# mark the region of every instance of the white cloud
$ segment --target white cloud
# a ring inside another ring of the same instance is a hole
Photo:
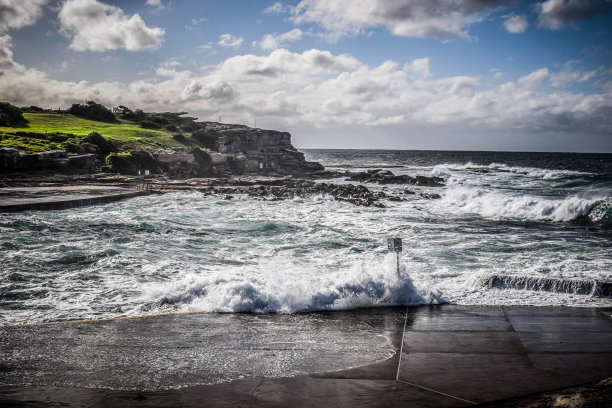
[[[561,71],[551,74],[550,77],[551,85],[556,88],[567,88],[573,86],[574,84],[587,82],[599,75],[603,71],[602,67],[594,70],[586,71],[575,68],[579,61],[568,61]]]
[[[125,15],[122,9],[92,0],[67,0],[62,6],[59,15],[62,31],[71,38],[70,48],[77,51],[84,51],[88,50],[100,52],[109,50],[124,49],[131,51],[135,51],[158,48],[161,44],[164,33],[164,29],[153,27],[148,27],[138,13],[131,16]]]
[[[565,88],[553,89],[537,85],[547,82],[566,70],[573,72],[578,71],[572,63],[558,72],[543,68],[517,79],[494,86],[473,76],[439,77],[431,76],[431,62],[425,57],[402,65],[389,60],[376,67],[371,67],[349,55],[335,55],[328,51],[314,49],[301,53],[278,49],[265,56],[237,55],[205,70],[191,71],[183,69],[177,60],[169,60],[159,66],[153,77],[127,83],[117,82],[59,81],[42,72],[14,64],[10,55],[10,38],[0,36],[0,64],[4,64],[0,92],[6,100],[19,105],[36,105],[49,107],[68,106],[74,102],[93,99],[110,106],[123,105],[150,111],[186,111],[203,119],[212,119],[221,114],[226,122],[244,123],[255,115],[266,127],[293,130],[302,129],[306,134],[331,133],[339,128],[374,134],[370,127],[382,125],[381,132],[396,127],[398,140],[406,136],[406,129],[413,129],[424,136],[442,131],[445,135],[502,133],[537,138],[546,133],[572,135],[609,135],[612,95],[609,90],[590,94],[574,93]],[[580,71],[581,78],[590,73]]]
[[[260,41],[251,43],[254,46],[259,46],[261,49],[271,51],[282,47],[289,42],[297,41],[301,39],[304,33],[299,29],[297,28],[287,32],[280,34],[268,34],[264,35]]]
[[[407,64],[405,68],[415,74],[419,78],[427,78],[431,77],[430,66],[430,62],[428,58],[419,58],[421,59],[416,59],[409,64]]]
[[[204,17],[198,19],[192,18],[190,24],[185,26],[185,29],[190,30],[194,29],[197,26],[201,23],[207,21],[208,21],[208,19]]]
[[[549,71],[548,68],[542,68],[518,79],[518,84],[531,88],[536,86],[543,82],[549,75]]]
[[[527,17],[524,13],[520,15],[513,15],[508,17],[504,22],[504,26],[506,30],[510,33],[524,33],[528,25]]]
[[[147,0],[146,3],[146,5],[153,7],[154,7],[153,13],[154,12],[158,12],[166,9],[166,7],[163,3],[162,0]]]
[[[283,5],[281,2],[275,2],[275,3],[268,7],[262,12],[267,13],[273,13],[278,14],[288,12],[292,9],[288,6]]]
[[[13,59],[12,44],[12,38],[8,35],[0,36],[0,78],[6,70],[10,70],[16,67],[16,64]]]
[[[0,4],[0,34],[10,29],[16,29],[34,24],[38,18],[42,15],[42,9],[48,2],[48,0],[3,0]]]
[[[337,39],[343,36],[360,34],[369,27],[384,26],[395,35],[411,37],[430,37],[445,38],[455,36],[468,37],[467,28],[472,24],[481,20],[487,15],[502,5],[509,3],[509,0],[493,0],[489,1],[475,0],[454,1],[440,0],[336,0],[332,1],[324,0],[302,0],[292,11],[292,20],[296,23],[317,23],[329,32],[329,37]]]
[[[230,101],[236,96],[235,90],[227,83],[223,81],[218,81],[204,82],[197,80],[193,80],[186,85],[182,90],[181,95],[183,101],[214,100],[218,102],[223,100]]]
[[[546,28],[555,30],[563,27],[568,24],[581,20],[588,19],[600,13],[608,13],[612,8],[612,3],[608,0],[548,0],[535,4],[539,25]]]
[[[235,75],[239,77],[246,75],[253,77],[291,77],[310,76],[314,75],[331,74],[356,67],[361,63],[348,54],[334,55],[328,51],[313,49],[300,54],[291,52],[285,49],[279,49],[272,52],[267,56],[242,55],[229,58],[220,65],[220,70],[227,74]]]
[[[244,39],[240,37],[234,37],[233,35],[229,34],[224,34],[220,35],[219,40],[217,43],[219,46],[228,47],[238,48],[243,43]]]

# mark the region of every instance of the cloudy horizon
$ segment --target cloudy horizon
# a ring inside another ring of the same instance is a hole
[[[612,0],[485,1],[409,0],[338,0],[197,2],[161,0],[116,1],[104,0],[0,0],[0,99],[20,106],[35,105],[50,108],[64,108],[90,99],[111,107],[121,105],[152,111],[185,111],[201,120],[218,120],[292,132],[294,145],[303,148],[352,148],[612,152],[612,23]]]

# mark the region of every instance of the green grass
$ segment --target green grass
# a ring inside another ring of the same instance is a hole
[[[61,146],[57,143],[42,139],[38,139],[5,134],[0,133],[0,147],[6,147],[15,148],[22,151],[43,152],[45,151],[61,149]]]
[[[0,145],[26,150],[40,151],[49,150],[44,143],[38,142],[34,143],[23,140],[28,138],[14,136],[14,133],[19,131],[39,133],[61,133],[85,136],[92,132],[98,132],[108,140],[125,149],[170,148],[184,146],[172,138],[172,133],[161,130],[144,129],[132,122],[123,121],[119,124],[112,124],[82,119],[72,115],[52,113],[26,113],[22,115],[29,121],[27,125],[19,128],[5,127],[0,127],[0,134],[4,134],[3,140],[0,141]]]

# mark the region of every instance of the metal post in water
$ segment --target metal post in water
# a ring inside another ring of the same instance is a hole
[[[397,261],[397,273],[398,279],[400,276],[400,253],[402,250],[402,238],[388,238],[388,250],[396,253]]]

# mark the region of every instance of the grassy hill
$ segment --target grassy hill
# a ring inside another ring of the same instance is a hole
[[[9,147],[37,152],[65,148],[67,143],[78,143],[81,138],[93,132],[97,132],[123,150],[159,148],[171,149],[187,145],[198,145],[198,143],[192,140],[182,144],[173,139],[172,133],[164,130],[144,129],[136,123],[123,120],[116,124],[94,121],[80,118],[73,115],[56,113],[23,113],[24,118],[29,122],[18,127],[0,127],[0,146]]]

